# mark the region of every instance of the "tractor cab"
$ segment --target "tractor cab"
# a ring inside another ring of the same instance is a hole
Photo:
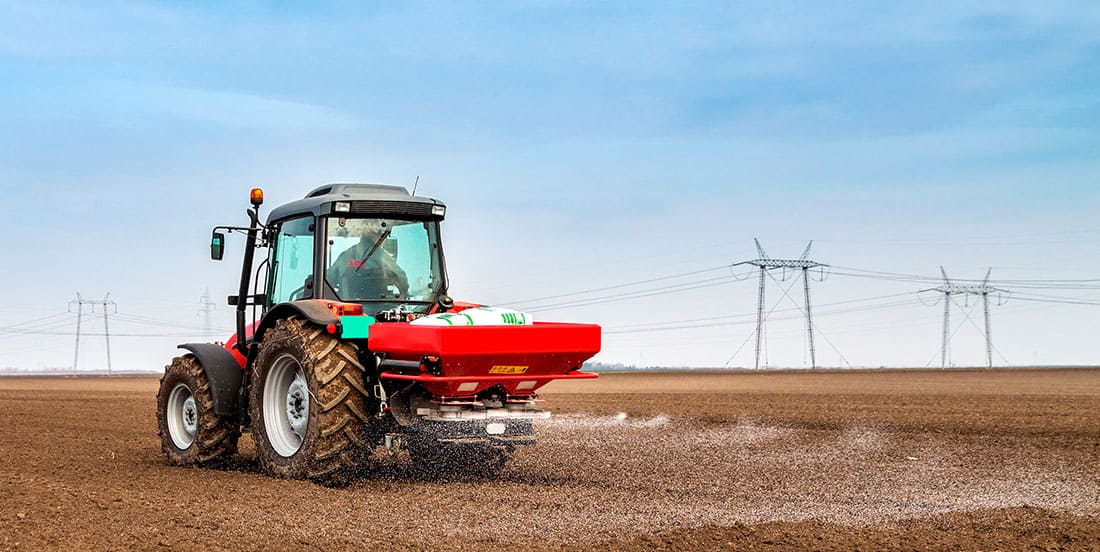
[[[337,313],[353,310],[359,314],[378,315],[377,320],[399,319],[425,314],[439,303],[450,304],[439,226],[447,207],[436,199],[410,195],[403,187],[371,184],[331,184],[315,189],[303,198],[272,210],[265,225],[259,222],[259,208],[263,201],[263,191],[255,188],[251,195],[253,207],[248,213],[253,223],[248,227],[219,226],[214,229],[211,244],[211,258],[222,260],[226,232],[247,233],[239,293],[229,297],[229,304],[237,307],[237,335],[246,339],[234,339],[236,351],[244,357],[258,322],[278,306],[316,299]],[[267,256],[252,273],[255,251],[266,247]],[[246,309],[252,305],[251,324],[246,323]]]
[[[273,210],[266,228],[268,246],[266,292],[261,302],[266,309],[281,303],[309,299],[362,304],[365,312],[372,313],[398,308],[411,313],[427,312],[446,292],[447,285],[439,228],[446,206],[433,199],[411,196],[402,187],[354,184],[336,184],[315,189],[306,198]]]

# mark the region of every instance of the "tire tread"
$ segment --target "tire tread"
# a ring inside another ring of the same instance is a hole
[[[232,418],[216,414],[208,379],[197,359],[191,353],[174,358],[165,368],[165,374],[161,379],[157,399],[158,435],[161,439],[162,450],[171,465],[209,465],[224,461],[236,454],[240,428]],[[187,450],[181,450],[175,447],[168,432],[166,409],[169,395],[178,383],[186,383],[191,390],[199,414],[198,427],[193,443]]]
[[[279,321],[266,335],[253,368],[251,398],[249,406],[254,439],[257,443],[261,464],[268,473],[280,477],[309,479],[322,482],[333,480],[357,468],[356,450],[362,448],[369,419],[366,415],[368,396],[362,384],[364,366],[357,360],[358,349],[355,344],[334,338],[314,324],[293,317]],[[266,365],[273,361],[272,356],[292,351],[305,373],[316,409],[311,414],[310,425],[316,424],[316,430],[310,429],[301,449],[288,461],[281,463],[266,456],[274,453],[259,445],[267,442],[263,424],[261,380]]]

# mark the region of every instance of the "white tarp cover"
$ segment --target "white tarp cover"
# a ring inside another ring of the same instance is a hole
[[[533,321],[531,314],[509,309],[494,307],[477,307],[454,313],[442,313],[425,316],[414,320],[409,324],[418,325],[445,326],[478,326],[501,325],[531,325]]]

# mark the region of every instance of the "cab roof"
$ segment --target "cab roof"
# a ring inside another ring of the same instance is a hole
[[[442,219],[443,215],[433,214],[433,206],[445,206],[442,202],[432,198],[411,195],[404,187],[388,185],[351,183],[335,183],[316,188],[303,198],[275,208],[268,214],[268,223],[307,214],[316,216],[332,214],[335,202],[350,202],[349,215],[405,217],[420,219]]]

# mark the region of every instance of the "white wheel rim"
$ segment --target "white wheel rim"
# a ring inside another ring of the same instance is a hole
[[[167,408],[167,423],[170,437],[173,443],[178,449],[186,450],[193,444],[198,425],[198,418],[197,407],[191,390],[185,384],[181,383],[175,386],[169,396]]]
[[[266,434],[275,453],[288,458],[298,452],[305,438],[308,425],[310,402],[310,393],[300,364],[290,354],[284,354],[276,359],[267,375],[264,385],[263,402],[263,415]]]

